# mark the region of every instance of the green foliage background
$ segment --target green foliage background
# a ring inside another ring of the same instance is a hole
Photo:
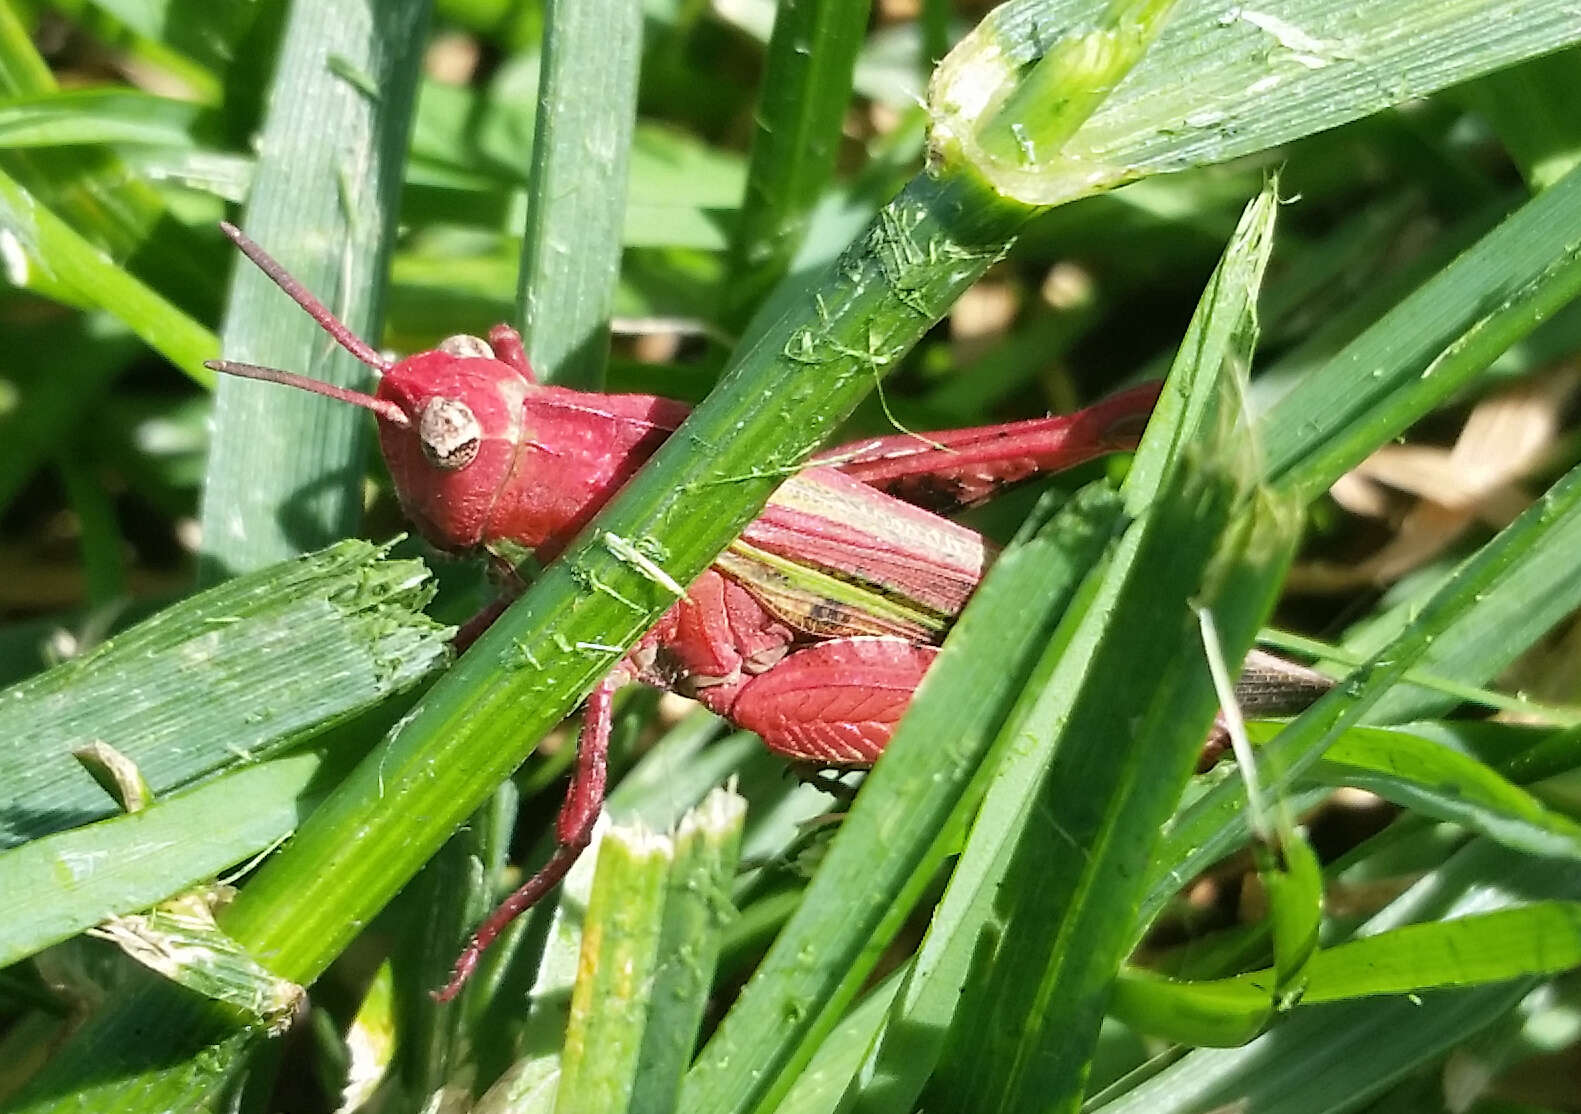
[[[226,0],[7,1],[0,9],[0,563],[0,895],[0,1102],[15,1110],[1106,1111],[1575,1110],[1581,899],[1576,659],[1581,476],[1569,402],[1581,332],[1580,16],[1553,0],[1274,0],[1252,8],[1190,0],[1014,0],[1007,4],[830,0]],[[1006,547],[836,835],[820,820],[840,803],[793,778],[749,736],[636,691],[620,707],[609,829],[558,900],[513,928],[458,1003],[431,1001],[467,931],[543,856],[571,748],[556,726],[674,597],[632,548],[684,583],[697,575],[802,460],[840,435],[964,426],[1067,409],[1167,372],[1161,406],[1135,459],[1038,482],[970,519]],[[400,353],[511,321],[547,379],[699,402],[694,419],[474,648],[452,664],[447,636],[490,595],[480,568],[407,539],[361,411],[204,369],[218,355],[366,388],[369,375],[228,246],[218,220],[235,219],[362,336]],[[1233,662],[1255,638],[1314,659],[1341,684],[1288,726],[1253,725],[1257,769],[1190,770],[1217,703],[1202,627]],[[208,923],[166,903],[242,866],[240,892]],[[87,929],[162,943],[155,974]]]

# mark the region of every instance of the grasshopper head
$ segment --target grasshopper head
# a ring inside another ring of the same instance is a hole
[[[395,364],[382,378],[374,398],[394,406],[406,421],[380,420],[379,440],[403,509],[432,544],[448,550],[469,549],[484,541],[493,508],[513,472],[523,434],[521,420],[523,400],[533,385],[512,367],[496,359],[482,340],[455,337],[437,349],[413,355]],[[481,348],[467,352],[465,343],[475,341]]]
[[[392,364],[340,321],[277,262],[235,227],[224,223],[221,228],[254,263],[347,350],[382,376],[374,394],[339,387],[289,372],[232,361],[209,361],[207,366],[227,374],[275,382],[347,402],[371,411],[379,420],[380,443],[402,506],[426,539],[444,550],[463,550],[479,545],[487,532],[491,511],[514,469],[522,431],[522,400],[533,387],[517,340],[514,347],[521,371],[500,359],[489,342],[470,336],[451,337],[438,347]]]

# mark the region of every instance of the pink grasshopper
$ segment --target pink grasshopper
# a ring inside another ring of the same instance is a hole
[[[1156,383],[1128,390],[1070,415],[955,431],[874,438],[824,454],[783,484],[764,510],[588,696],[574,773],[556,822],[557,849],[545,865],[497,908],[469,940],[440,999],[454,997],[493,938],[562,879],[588,842],[604,796],[613,693],[632,680],[690,696],[789,758],[826,767],[867,768],[883,749],[950,627],[996,554],[976,532],[934,513],[977,505],[1010,483],[1134,446],[1158,396]],[[596,394],[537,384],[516,331],[501,323],[484,339],[461,335],[392,364],[356,336],[249,238],[227,223],[225,231],[240,249],[347,350],[382,376],[373,396],[278,370],[224,361],[210,362],[213,370],[290,385],[363,407],[376,415],[381,447],[404,511],[427,540],[444,551],[467,552],[507,543],[531,549],[540,561],[552,560],[688,415],[686,405],[654,396]],[[499,612],[493,609],[469,626],[471,633]]]

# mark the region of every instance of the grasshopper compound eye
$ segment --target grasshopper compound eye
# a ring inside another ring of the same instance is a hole
[[[470,407],[457,398],[433,397],[424,408],[418,422],[418,437],[425,458],[437,468],[447,471],[456,471],[469,465],[478,454],[483,431],[480,423]]]

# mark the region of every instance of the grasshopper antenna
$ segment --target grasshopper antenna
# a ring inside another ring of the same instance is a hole
[[[371,411],[381,419],[405,429],[411,425],[409,417],[396,403],[361,392],[327,383],[287,371],[240,362],[220,360],[205,361],[205,366],[214,371],[239,377],[282,384],[358,406]]]
[[[390,365],[369,345],[356,335],[321,302],[286,271],[284,267],[235,225],[222,220],[220,226],[225,235],[268,277],[315,320],[323,329],[358,360],[379,372],[387,371]],[[299,381],[294,386],[304,386]]]

